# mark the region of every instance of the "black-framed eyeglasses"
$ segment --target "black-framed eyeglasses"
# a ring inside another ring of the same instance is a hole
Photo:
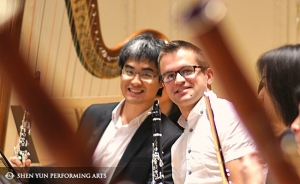
[[[183,77],[185,78],[195,73],[195,69],[198,68],[204,69],[203,68],[205,67],[199,66],[184,66],[186,67],[182,67],[180,70],[176,71],[173,71],[167,72],[163,74],[160,76],[162,81],[165,83],[167,83],[175,80],[177,76],[177,72],[178,73]]]
[[[122,70],[122,75],[128,77],[126,78],[133,79],[136,75],[137,74],[138,74],[140,79],[144,81],[148,81],[153,79],[154,78],[159,76],[160,75],[155,75],[151,73],[144,71],[146,72],[135,72],[133,69],[129,68],[125,68],[125,66]]]

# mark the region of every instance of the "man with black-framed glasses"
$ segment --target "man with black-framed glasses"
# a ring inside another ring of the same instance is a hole
[[[255,145],[245,128],[244,128],[231,103],[226,100],[218,98],[215,93],[210,89],[214,78],[214,74],[207,60],[200,49],[193,44],[183,41],[172,41],[163,47],[158,58],[159,64],[159,68],[164,87],[169,97],[179,108],[182,114],[178,121],[181,126],[185,128],[184,132],[172,147],[172,174],[175,184],[193,183],[202,184],[218,184],[222,183],[221,171],[220,171],[213,140],[213,135],[208,117],[204,96],[205,95],[209,96],[215,123],[226,167],[229,171],[230,176],[229,179],[232,183],[242,183],[242,179],[239,170],[241,163],[239,158],[255,150]]]

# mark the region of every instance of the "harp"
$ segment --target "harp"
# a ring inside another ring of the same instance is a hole
[[[98,5],[97,0],[65,0],[67,10],[68,14],[71,31],[74,44],[78,56],[82,64],[88,72],[97,77],[102,78],[112,78],[116,77],[120,75],[120,69],[118,65],[118,57],[121,49],[127,41],[136,36],[143,33],[147,33],[152,34],[156,37],[167,41],[168,40],[166,36],[159,32],[154,30],[148,29],[141,30],[136,32],[129,36],[118,44],[112,48],[108,48],[105,44],[101,32],[100,15],[98,11]]]

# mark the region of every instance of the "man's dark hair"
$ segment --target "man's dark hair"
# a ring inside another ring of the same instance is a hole
[[[121,50],[120,56],[119,57],[118,64],[121,69],[125,66],[124,65],[128,59],[133,59],[138,61],[142,60],[147,59],[151,62],[155,62],[156,67],[158,67],[158,64],[157,59],[161,49],[164,44],[165,46],[165,42],[161,39],[156,38],[150,34],[141,34],[128,41]]]
[[[161,39],[155,38],[153,35],[149,34],[142,34],[133,38],[127,42],[121,50],[118,62],[118,64],[121,69],[122,70],[125,64],[128,59],[132,59],[138,61],[149,60],[149,62],[154,62],[156,67],[158,68],[158,61],[157,61],[161,48],[165,45],[165,41]],[[162,88],[158,90],[157,95],[159,98],[162,94]]]

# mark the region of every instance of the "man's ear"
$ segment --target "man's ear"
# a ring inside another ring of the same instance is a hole
[[[209,86],[211,85],[214,79],[213,70],[211,68],[207,68],[206,72],[205,73],[205,74],[207,78],[207,82]]]

